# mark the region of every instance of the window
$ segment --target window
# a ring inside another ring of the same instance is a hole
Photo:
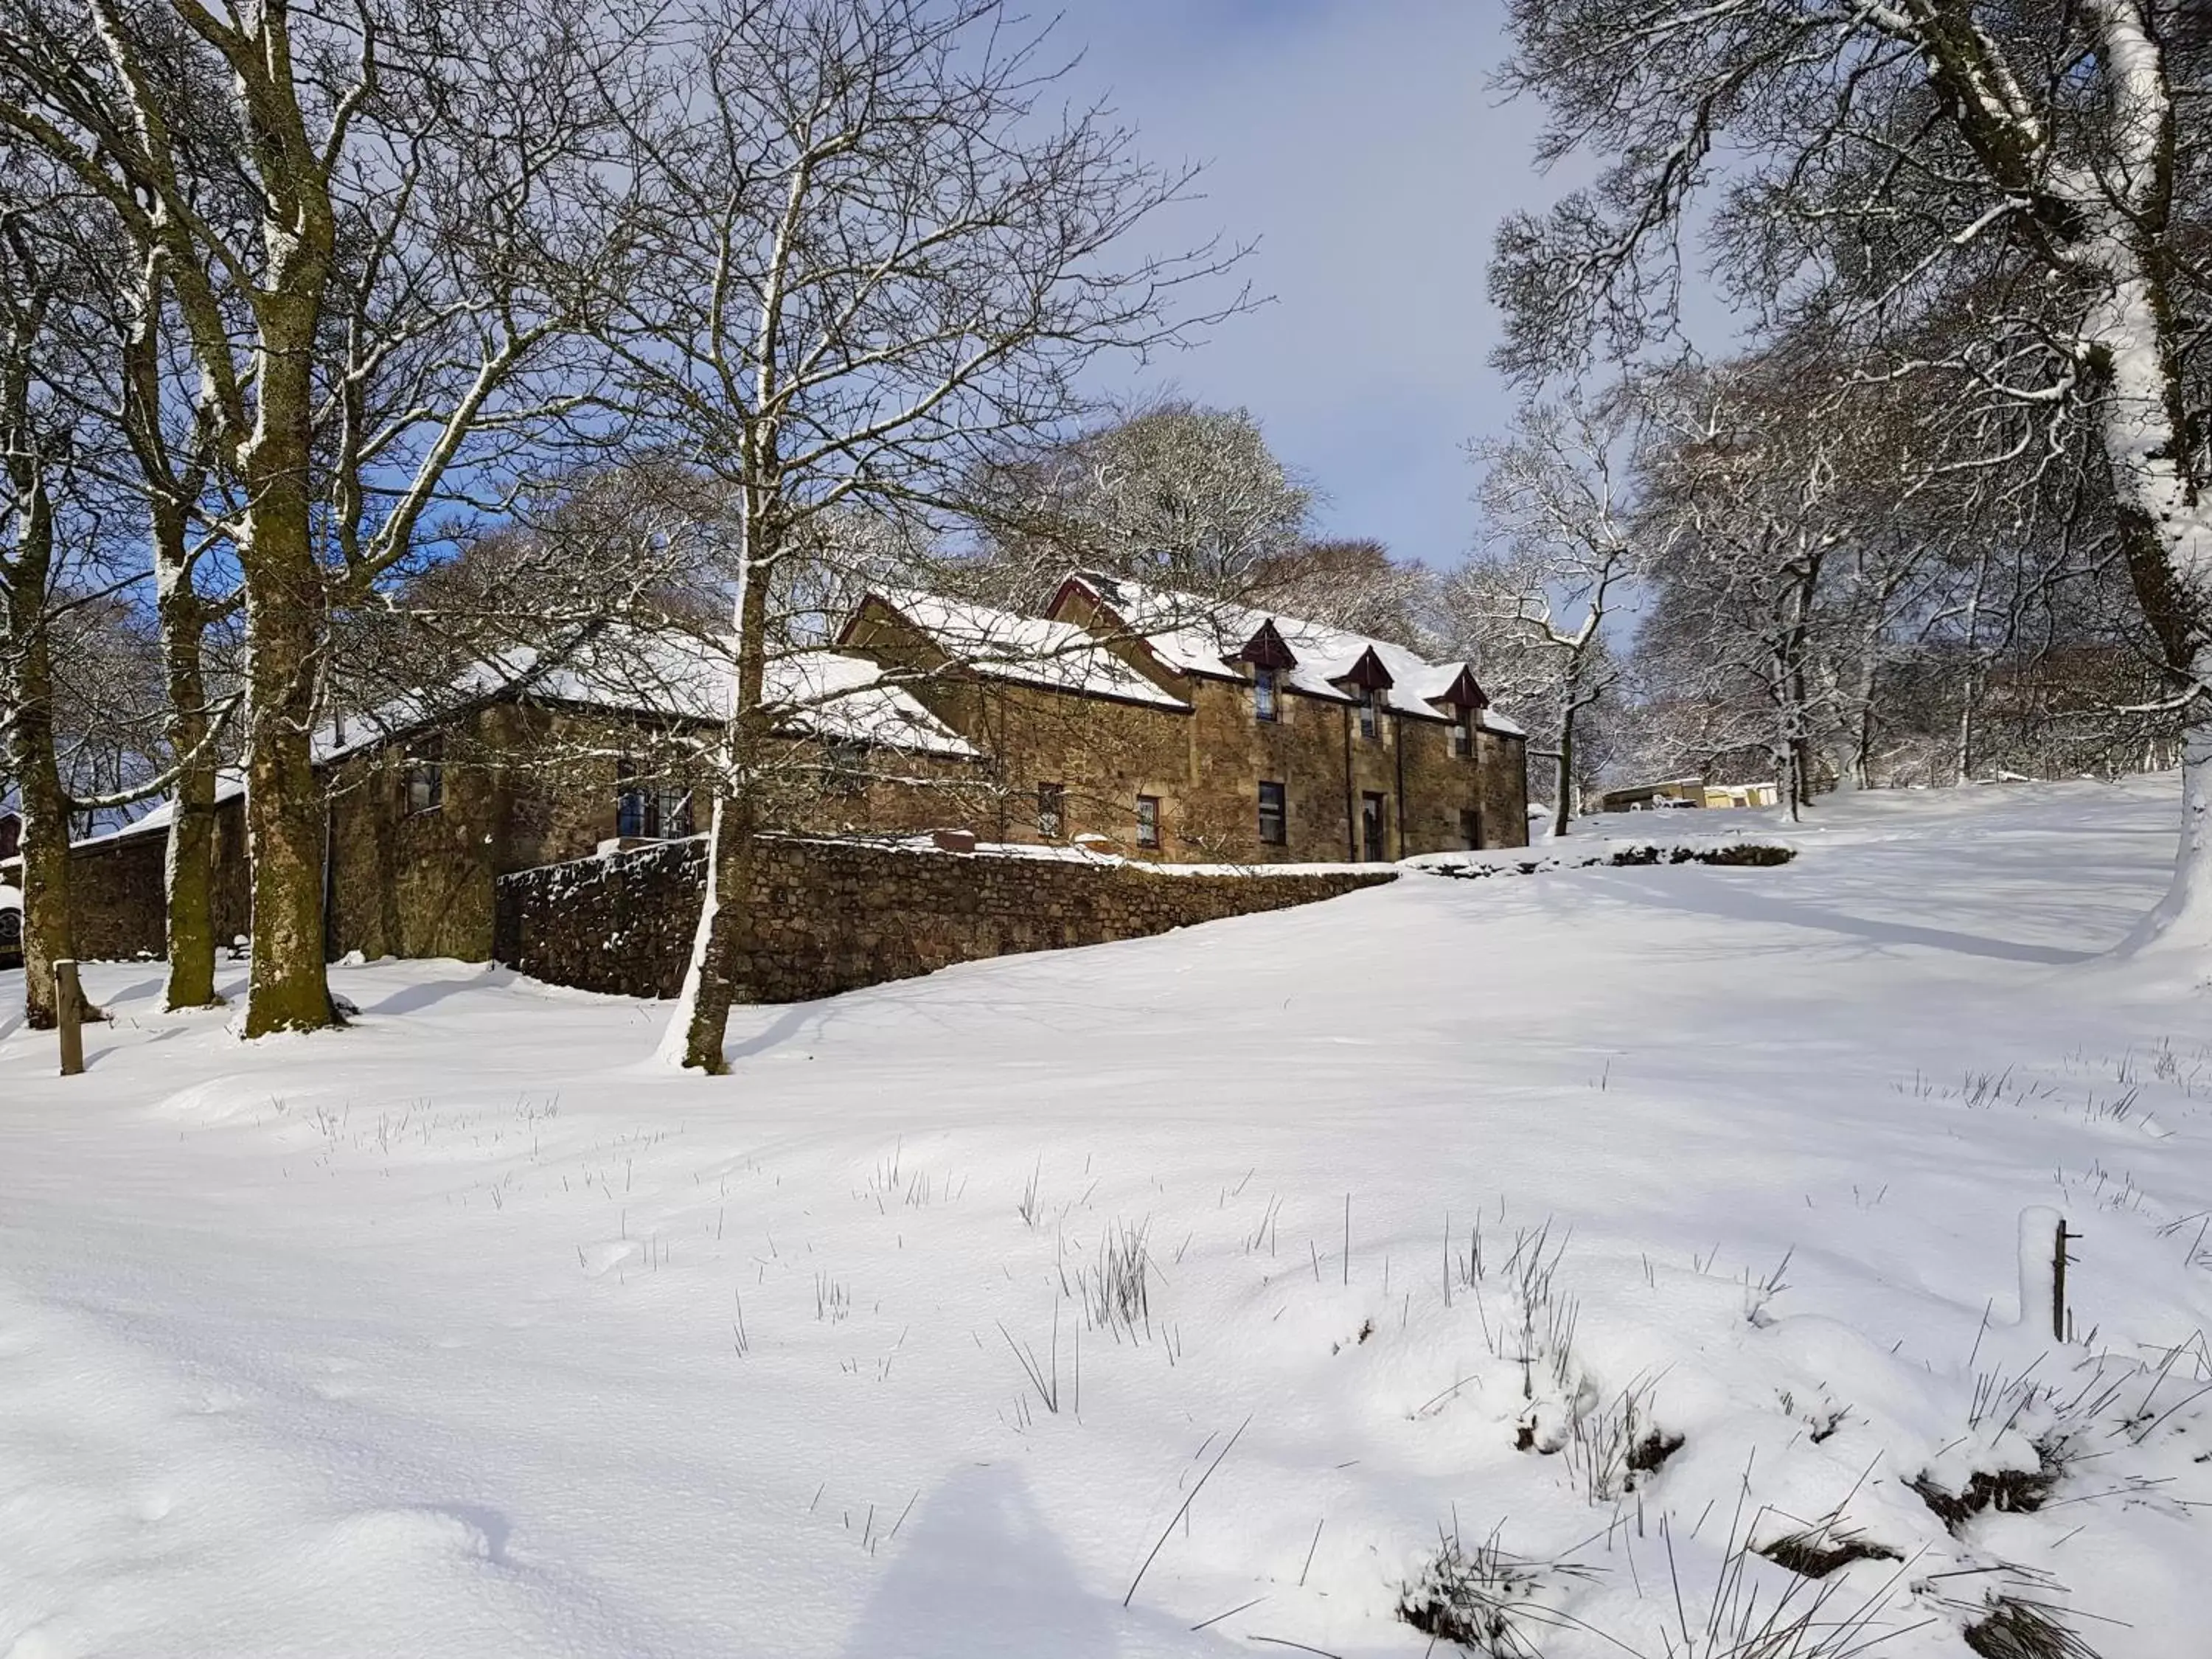
[[[866,794],[867,777],[866,745],[852,740],[830,740],[824,744],[821,785],[823,794],[852,798]]]
[[[410,747],[406,753],[404,786],[408,811],[419,813],[438,809],[442,805],[442,737],[434,736]]]
[[[666,781],[640,777],[635,763],[626,758],[617,761],[617,835],[623,839],[680,839],[692,834],[690,793]]]
[[[1366,862],[1382,862],[1386,859],[1386,799],[1381,793],[1363,793],[1361,818],[1363,858]]]
[[[1065,833],[1065,787],[1060,783],[1046,782],[1038,784],[1036,812],[1038,834],[1045,840],[1060,839]]]
[[[1161,845],[1159,813],[1160,803],[1158,798],[1139,794],[1136,802],[1137,842],[1139,848],[1158,848]]]
[[[1468,850],[1479,850],[1481,845],[1480,819],[1479,809],[1462,809],[1459,814],[1462,839]]]
[[[1475,754],[1475,741],[1474,711],[1464,705],[1455,708],[1451,737],[1451,754],[1458,757],[1469,757]]]
[[[1261,781],[1258,787],[1258,823],[1260,841],[1266,845],[1281,846],[1286,843],[1286,802],[1285,784],[1279,781]]]
[[[1360,737],[1371,741],[1378,736],[1378,721],[1376,694],[1371,688],[1361,688],[1358,693],[1358,712]]]
[[[1273,667],[1263,666],[1255,669],[1254,683],[1254,703],[1255,720],[1265,722],[1273,722],[1278,719],[1278,693],[1277,672]]]

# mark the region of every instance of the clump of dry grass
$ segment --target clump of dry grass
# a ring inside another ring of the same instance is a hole
[[[1486,1659],[1541,1659],[1532,1633],[1567,1622],[1536,1598],[1546,1584],[1595,1577],[1594,1570],[1575,1564],[1532,1561],[1509,1553],[1500,1546],[1498,1528],[1470,1547],[1462,1541],[1455,1521],[1450,1531],[1440,1533],[1438,1551],[1401,1594],[1397,1610],[1400,1619],[1436,1640],[1450,1642]]]

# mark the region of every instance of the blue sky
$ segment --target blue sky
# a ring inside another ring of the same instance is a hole
[[[1332,534],[1380,536],[1400,556],[1452,563],[1471,545],[1477,528],[1463,442],[1504,425],[1515,401],[1486,363],[1498,324],[1485,296],[1484,270],[1492,230],[1506,211],[1548,201],[1559,187],[1531,167],[1536,109],[1504,106],[1486,82],[1504,50],[1504,6],[1494,0],[1066,0],[1057,41],[1087,50],[1070,92],[1108,92],[1154,160],[1206,161],[1206,200],[1175,224],[1187,236],[1217,223],[1234,237],[1259,239],[1249,276],[1274,304],[1224,326],[1204,348],[1164,364],[1159,376],[1200,403],[1249,407],[1279,453],[1328,494],[1323,524]]]

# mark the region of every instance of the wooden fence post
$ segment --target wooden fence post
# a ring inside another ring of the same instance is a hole
[[[2071,1259],[2067,1253],[2068,1243],[2082,1237],[2070,1231],[2062,1218],[2057,1224],[2054,1243],[2052,1306],[2052,1323],[2054,1340],[2063,1342],[2070,1340],[2069,1313],[2066,1304],[2066,1285],[2067,1268]]]
[[[84,1003],[79,975],[79,963],[74,959],[59,959],[51,964],[55,985],[60,1055],[60,1073],[64,1076],[80,1075],[84,1070],[82,1026]]]

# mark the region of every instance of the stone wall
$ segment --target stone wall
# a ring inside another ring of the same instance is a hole
[[[427,811],[410,811],[407,791],[410,744],[394,743],[343,762],[331,776],[331,953],[484,960],[494,955],[495,881],[504,873],[582,858],[617,835],[622,765],[629,764],[634,780],[665,781],[679,793],[703,781],[686,752],[697,738],[648,720],[567,708],[497,703],[459,714],[443,724],[439,803]],[[781,745],[760,808],[771,823],[820,834],[856,830],[903,833],[958,820],[942,793],[975,769],[971,763],[902,754],[863,762],[849,784],[826,782],[819,745],[794,739]],[[694,803],[695,826],[704,829],[712,808],[703,787]]]
[[[1186,925],[1328,899],[1393,879],[1395,872],[1168,874],[1144,868],[984,854],[961,855],[855,842],[770,838],[761,842],[753,894],[757,939],[738,977],[752,1001],[800,1001],[927,972],[962,961],[1147,936]],[[704,866],[703,838],[517,872],[498,881],[496,958],[537,978],[582,989],[645,996],[673,996],[680,988],[696,927]]]
[[[72,850],[70,866],[71,922],[77,956],[88,960],[122,960],[161,955],[166,949],[164,874],[167,834],[144,832]]]
[[[1481,846],[1486,848],[1526,847],[1529,839],[1527,738],[1482,730],[1476,735],[1481,782],[1480,804]]]
[[[933,824],[971,828],[985,842],[1036,844],[1086,836],[1104,836],[1125,856],[1146,859],[1202,860],[1207,855],[1182,834],[1187,782],[1194,763],[1189,716],[1166,703],[1083,694],[1000,677],[974,674],[951,664],[940,647],[893,613],[872,606],[860,616],[845,637],[844,647],[912,678],[903,688],[933,714],[991,757],[963,794],[942,796]],[[1160,799],[1164,846],[1150,850],[1137,845],[1135,815],[1139,795]],[[1040,785],[1058,785],[1062,792],[1060,836],[1044,836],[1039,821]],[[872,823],[863,827],[880,832],[897,826]]]
[[[162,957],[166,952],[166,829],[124,834],[72,848],[70,866],[71,918],[76,955],[86,960],[123,960]],[[215,937],[220,947],[248,931],[251,913],[242,799],[233,797],[216,806],[211,880]]]

